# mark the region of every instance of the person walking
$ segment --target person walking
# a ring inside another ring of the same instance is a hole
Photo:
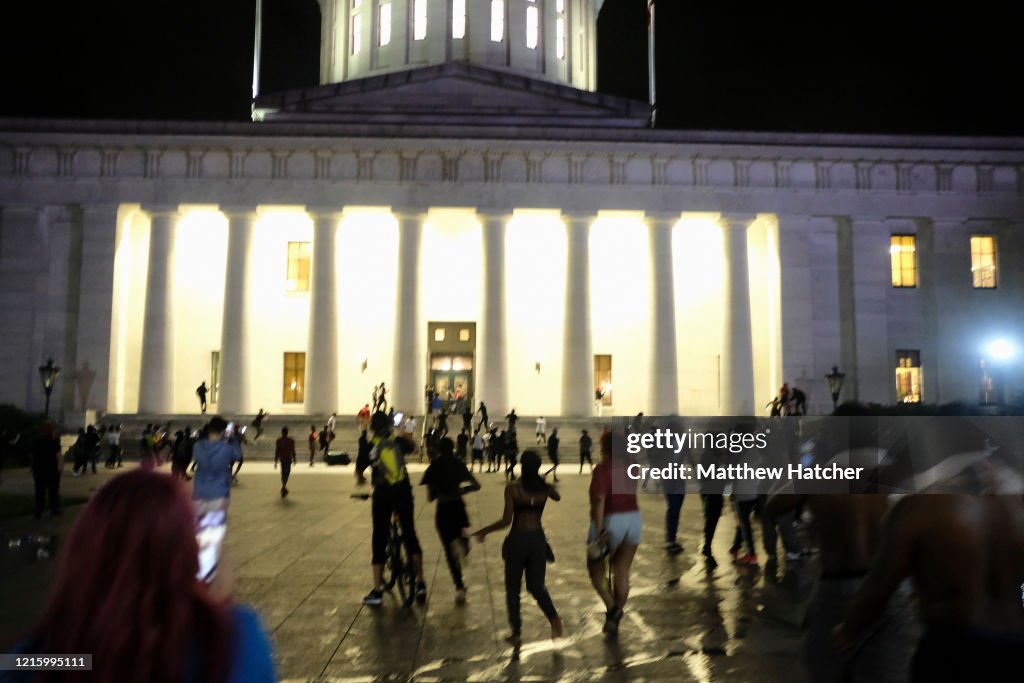
[[[369,404],[365,404],[357,413],[357,420],[360,430],[368,429],[371,412]]]
[[[232,466],[241,461],[242,453],[240,445],[232,438],[224,438],[228,423],[219,416],[213,416],[207,426],[207,438],[196,443],[193,450],[196,465],[192,496],[198,522],[200,527],[206,526],[203,518],[211,519],[215,517],[226,519],[227,510],[230,502],[230,492],[233,479]],[[215,565],[206,578],[211,579],[217,570]]]
[[[550,469],[544,475],[553,474],[554,482],[558,483],[557,470],[559,463],[558,449],[559,443],[558,432],[557,428],[553,428],[550,436],[547,442],[548,455],[552,465]]]
[[[579,441],[580,463],[580,468],[579,473],[582,474],[584,462],[590,465],[590,472],[593,473],[594,467],[592,460],[592,440],[587,430],[581,430],[581,435]]]
[[[121,431],[121,424],[113,426],[107,433],[106,437],[109,449],[109,454],[105,464],[106,468],[122,467],[120,443]]]
[[[607,608],[604,632],[611,636],[617,635],[630,589],[630,571],[642,534],[642,520],[637,502],[636,482],[627,475],[629,463],[625,458],[612,459],[612,432],[605,431],[600,438],[601,461],[594,469],[589,491],[591,520],[588,536],[587,564],[592,584]]]
[[[501,549],[505,564],[505,585],[508,616],[511,629],[510,643],[518,648],[522,643],[521,599],[520,595],[524,572],[526,577],[526,587],[550,623],[552,640],[563,636],[563,625],[545,584],[546,563],[554,560],[542,526],[542,515],[548,499],[558,501],[562,499],[556,487],[548,484],[540,475],[541,458],[534,450],[527,450],[521,455],[521,479],[506,484],[504,495],[504,511],[500,519],[471,534],[482,543],[490,532],[512,526]]]
[[[536,444],[543,446],[546,442],[547,438],[546,429],[546,417],[541,416],[536,419],[535,437],[536,435]]]
[[[428,467],[420,484],[427,487],[428,501],[437,501],[435,522],[456,591],[455,602],[461,604],[465,602],[467,591],[463,581],[462,568],[469,550],[468,539],[464,536],[470,525],[462,495],[480,490],[481,486],[462,462],[454,457],[452,439],[442,438],[439,443],[439,455]],[[469,482],[467,487],[462,486],[463,482]]]
[[[472,441],[471,455],[470,472],[475,463],[479,463],[480,469],[479,468],[480,473],[483,473],[484,460],[484,453],[485,443],[479,428],[474,433]]]
[[[488,465],[488,473],[499,471],[500,465],[499,458],[503,455],[504,451],[503,441],[504,439],[504,431],[499,432],[495,429],[492,429],[489,434],[487,451]]]
[[[480,416],[480,420],[477,428],[489,429],[489,420],[487,408],[484,402],[481,401],[477,412]]]
[[[283,427],[281,431],[281,436],[276,442],[275,447],[274,466],[276,469],[279,463],[281,468],[281,489],[280,494],[282,498],[286,497],[289,492],[287,488],[287,484],[289,479],[292,465],[296,463],[297,459],[294,439],[289,436],[289,428]]]
[[[459,461],[465,464],[467,459],[469,438],[464,428],[457,437],[456,442],[456,456]]]
[[[319,439],[315,425],[311,425],[311,429],[308,437],[309,459],[309,466],[313,467]]]
[[[507,432],[505,436],[504,450],[505,466],[505,479],[516,480],[515,467],[517,463],[518,455],[518,445],[516,433],[514,432],[509,433]]]
[[[201,414],[205,414],[207,411],[207,399],[208,389],[204,380],[195,391],[200,403]]]
[[[102,439],[94,424],[90,425],[86,431],[87,445],[86,443],[87,464],[91,466],[92,474],[96,474]]]
[[[322,453],[322,457],[326,461],[328,454],[330,442],[329,427],[325,426],[320,432],[318,438],[318,442],[319,448]]]
[[[472,424],[473,413],[469,404],[467,402],[463,408],[461,415],[463,422],[462,428],[467,432],[467,434],[473,431]]]
[[[64,464],[61,455],[61,449],[55,425],[48,423],[43,427],[40,437],[34,445],[31,452],[30,466],[35,490],[35,518],[39,520],[48,501],[52,517],[62,514],[59,498],[60,479]]]
[[[514,407],[507,416],[506,414],[507,426],[506,433],[516,434],[516,426],[519,418],[516,414]]]

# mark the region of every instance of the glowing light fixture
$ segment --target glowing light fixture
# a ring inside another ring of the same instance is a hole
[[[987,347],[988,355],[993,359],[999,361],[1006,361],[1012,359],[1016,354],[1017,350],[1014,344],[1005,338],[1000,338],[991,342]]]

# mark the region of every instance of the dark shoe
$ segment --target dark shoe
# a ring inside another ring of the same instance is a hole
[[[420,604],[425,604],[427,597],[427,588],[425,583],[421,582],[417,583],[415,593],[415,600]]]
[[[380,606],[383,602],[383,591],[375,588],[363,598],[363,604],[369,606]]]
[[[671,555],[678,555],[684,551],[684,547],[677,542],[670,542],[672,543],[667,543],[665,548],[667,553]]]
[[[604,633],[611,636],[618,636],[619,623],[623,616],[623,610],[620,608],[614,608],[606,613],[606,620],[603,629]]]

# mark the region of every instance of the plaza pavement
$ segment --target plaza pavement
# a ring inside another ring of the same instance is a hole
[[[723,516],[714,548],[721,565],[709,571],[699,553],[702,523],[698,496],[687,496],[680,539],[687,551],[673,559],[662,551],[664,506],[660,495],[641,495],[645,534],[633,571],[633,590],[617,643],[602,636],[603,612],[587,578],[583,561],[589,476],[577,476],[576,467],[560,466],[562,502],[549,504],[544,523],[557,561],[548,567],[547,586],[564,621],[566,637],[556,643],[547,638],[548,624],[527,592],[523,591],[524,645],[516,658],[504,639],[508,634],[500,550],[504,533],[495,533],[482,545],[474,543],[465,573],[470,602],[463,606],[454,604],[454,590],[433,524],[433,508],[420,487],[416,492],[417,531],[424,547],[429,603],[403,610],[390,595],[382,608],[363,607],[360,600],[370,587],[370,503],[349,497],[355,490],[351,467],[296,465],[286,500],[279,497],[279,479],[269,462],[247,463],[231,499],[227,553],[235,574],[238,600],[254,605],[273,639],[281,679],[285,681],[754,681],[803,681],[799,658],[801,605],[811,586],[811,568],[795,564],[769,576],[762,570],[733,567],[726,553],[734,528],[732,515]],[[55,572],[54,560],[32,560],[24,550],[0,549],[0,652],[38,615]],[[482,474],[483,490],[466,498],[472,523],[477,527],[501,516],[503,476],[499,474]],[[7,536],[43,532],[66,536],[77,509],[55,519],[18,518],[0,521],[0,531]],[[113,475],[104,470],[99,475],[63,479],[62,492],[88,494]],[[32,483],[24,470],[6,470],[0,492],[29,492]],[[417,484],[424,466],[412,464],[413,477]]]

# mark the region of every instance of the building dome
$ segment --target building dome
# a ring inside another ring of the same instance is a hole
[[[512,71],[522,75],[592,91],[596,89],[596,21],[603,0],[320,0],[323,31],[321,51],[321,83],[330,84],[453,61]]]

